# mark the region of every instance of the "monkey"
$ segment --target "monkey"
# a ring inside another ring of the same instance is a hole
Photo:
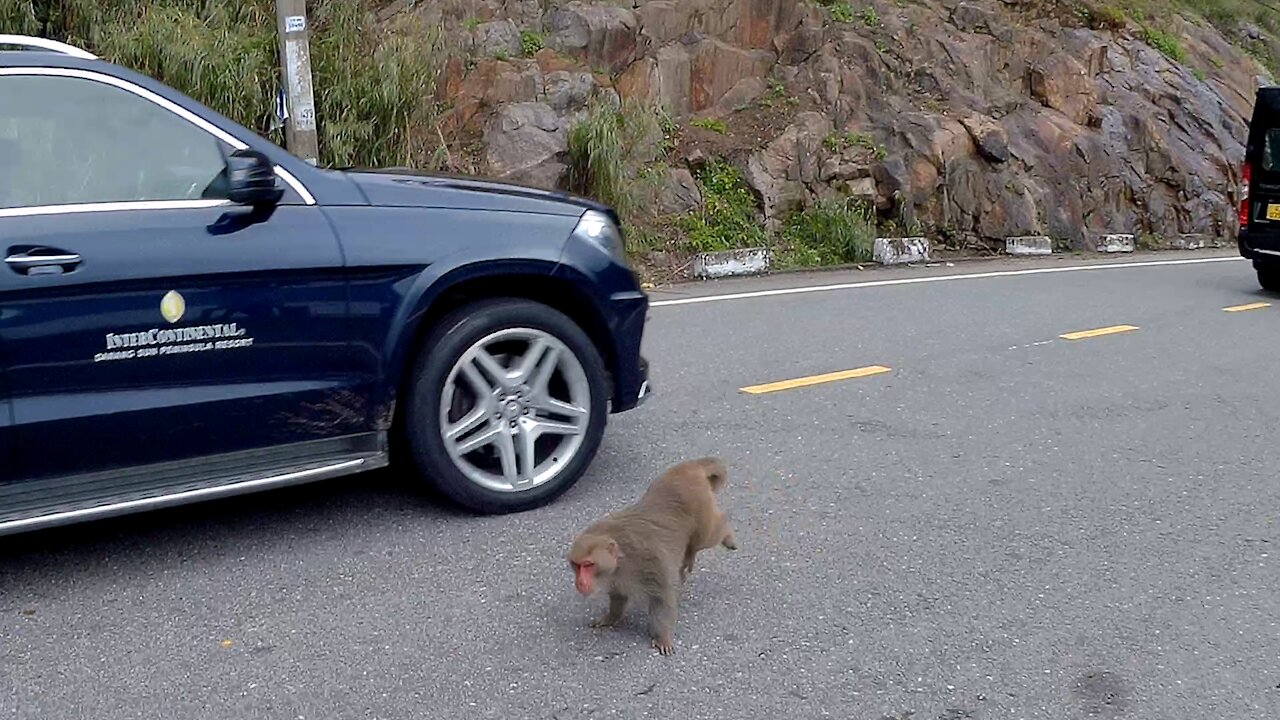
[[[678,463],[653,481],[637,502],[593,522],[573,539],[567,558],[575,576],[575,588],[585,598],[603,590],[609,597],[608,611],[590,625],[595,628],[612,627],[620,621],[632,599],[647,599],[652,646],[663,656],[673,655],[679,586],[691,576],[697,552],[719,546],[736,551],[739,545],[727,514],[718,509],[715,496],[727,486],[727,466],[719,458],[707,457]]]

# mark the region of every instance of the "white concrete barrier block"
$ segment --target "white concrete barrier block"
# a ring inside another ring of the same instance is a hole
[[[1006,251],[1007,255],[1022,256],[1051,255],[1053,251],[1053,244],[1052,239],[1046,236],[1019,236],[1006,238]]]
[[[1170,245],[1173,249],[1182,250],[1195,250],[1207,248],[1215,248],[1222,247],[1223,243],[1220,238],[1206,234],[1193,233],[1191,234],[1182,234],[1170,241]]]
[[[1136,248],[1135,236],[1131,234],[1103,234],[1097,246],[1097,251],[1107,253],[1130,253],[1135,252]]]
[[[931,255],[931,247],[928,239],[924,237],[911,237],[907,238],[876,238],[873,247],[873,260],[877,263],[885,265],[903,264],[928,261]]]
[[[694,276],[700,278],[715,278],[735,276],[763,274],[770,269],[772,258],[771,252],[766,248],[749,248],[716,252],[700,253],[694,258],[693,269]]]

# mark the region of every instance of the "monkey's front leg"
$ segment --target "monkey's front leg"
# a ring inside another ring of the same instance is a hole
[[[611,627],[617,624],[622,618],[628,605],[629,597],[625,594],[612,590],[609,593],[609,607],[607,613],[599,619],[591,623],[592,628]]]
[[[649,615],[652,644],[664,657],[674,653],[674,632],[677,616],[677,598],[673,587],[667,586],[656,590],[650,597]]]

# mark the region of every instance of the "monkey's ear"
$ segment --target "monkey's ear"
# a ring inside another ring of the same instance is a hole
[[[621,558],[622,556],[618,543],[614,540],[610,539],[606,546],[606,550],[615,561]]]

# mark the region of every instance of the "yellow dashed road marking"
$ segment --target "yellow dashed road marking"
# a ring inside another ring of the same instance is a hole
[[[1247,311],[1266,308],[1271,306],[1271,304],[1266,302],[1259,302],[1223,308],[1224,312],[1238,312]]]
[[[1069,340],[1076,340],[1096,337],[1126,332],[1139,329],[1138,327],[1129,325],[1118,325],[1089,330],[1068,333],[1060,335],[1061,338]]]
[[[886,373],[892,370],[887,367],[875,365],[855,369],[835,372],[740,388],[742,392],[753,394],[761,394],[815,385],[825,383]]]

